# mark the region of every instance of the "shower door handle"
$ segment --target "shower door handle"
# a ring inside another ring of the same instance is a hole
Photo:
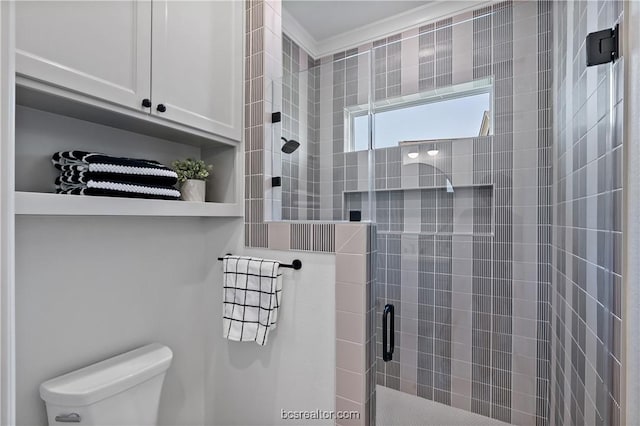
[[[383,335],[382,339],[383,345],[383,361],[387,362],[392,360],[394,349],[395,344],[394,339],[395,332],[394,321],[394,306],[391,304],[386,304],[383,311],[382,320],[382,331]]]

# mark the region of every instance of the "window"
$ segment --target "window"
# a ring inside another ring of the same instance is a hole
[[[476,137],[480,135],[492,134],[491,123],[491,93],[489,87],[469,93],[454,93],[448,97],[439,95],[430,99],[400,99],[379,107],[373,115],[374,136],[373,149],[397,146],[402,142]],[[347,151],[358,151],[368,149],[368,114],[361,107],[359,111],[347,114],[350,124],[350,134],[347,143]]]

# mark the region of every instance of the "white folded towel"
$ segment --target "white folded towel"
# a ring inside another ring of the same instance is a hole
[[[278,261],[250,257],[226,255],[223,260],[224,281],[223,308],[223,334],[224,338],[235,341],[254,341],[261,346],[267,343],[269,331],[275,329],[279,306],[281,301],[282,281]]]

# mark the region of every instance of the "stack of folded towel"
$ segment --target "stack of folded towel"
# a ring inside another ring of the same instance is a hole
[[[52,157],[53,164],[60,171],[60,175],[56,178],[56,192],[62,194],[68,194],[102,196],[175,200],[179,199],[181,193],[173,187],[177,182],[177,176],[176,172],[156,161],[118,157],[95,153],[74,150],[57,152]]]

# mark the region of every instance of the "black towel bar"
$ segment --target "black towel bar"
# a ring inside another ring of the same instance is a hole
[[[291,264],[286,264],[280,263],[280,267],[286,268],[290,268],[296,270],[300,270],[302,267],[302,262],[298,259],[294,259]],[[220,261],[225,260],[223,259],[225,258],[221,257],[216,258]],[[229,252],[227,255],[231,255]]]

